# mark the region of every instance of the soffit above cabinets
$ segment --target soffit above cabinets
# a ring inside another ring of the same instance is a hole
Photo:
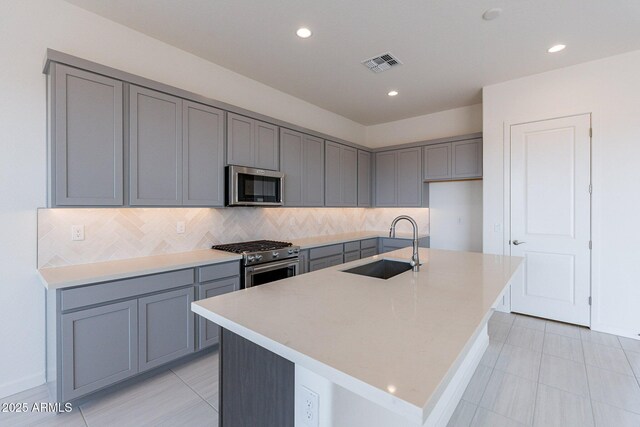
[[[640,2],[635,0],[587,1],[581,0],[493,0],[403,1],[393,5],[388,2],[329,0],[324,1],[294,0],[267,1],[189,0],[177,2],[173,0],[66,0],[74,4],[268,85],[365,125],[381,123],[478,103],[483,86],[625,52],[640,49]],[[361,61],[390,51],[402,59],[403,65],[378,74],[370,73]],[[491,21],[482,20],[482,14],[495,6],[504,10],[499,18]],[[314,34],[305,40],[295,36],[296,28],[307,26]],[[558,43],[566,44],[568,49],[556,54],[546,53],[549,47]],[[391,98],[386,95],[391,90],[397,90],[401,95]]]

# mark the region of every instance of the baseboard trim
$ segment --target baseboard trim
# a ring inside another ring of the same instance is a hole
[[[8,383],[0,384],[0,398],[4,398],[23,391],[36,387],[45,383],[45,372],[44,370],[33,375],[22,378]]]

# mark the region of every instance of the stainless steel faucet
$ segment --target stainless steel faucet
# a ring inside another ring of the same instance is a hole
[[[404,219],[408,221],[412,224],[413,230],[413,254],[410,263],[414,272],[418,272],[420,264],[419,258],[418,239],[418,226],[416,222],[412,217],[406,215],[402,215],[397,217],[392,221],[389,233],[389,238],[395,238],[395,229],[397,222]]]

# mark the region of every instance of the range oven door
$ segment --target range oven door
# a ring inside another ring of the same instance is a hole
[[[299,261],[296,257],[296,259],[292,259],[264,264],[256,266],[249,266],[244,268],[244,288],[252,287],[298,275]]]

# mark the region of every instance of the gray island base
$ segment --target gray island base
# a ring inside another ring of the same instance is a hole
[[[408,271],[386,280],[352,274],[344,270],[382,259],[409,261],[412,249],[407,248],[193,303],[192,311],[221,326],[220,355],[220,426],[225,427],[317,426],[388,427],[446,426],[488,345],[487,321],[514,279],[521,273],[522,258],[428,249],[420,249],[421,268],[419,272]]]

